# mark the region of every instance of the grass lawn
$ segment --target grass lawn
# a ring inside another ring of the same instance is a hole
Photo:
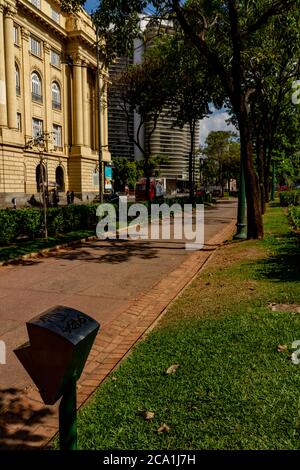
[[[81,409],[78,420],[79,448],[85,449],[300,449],[300,365],[294,365],[290,359],[292,341],[300,339],[300,314],[272,311],[269,303],[300,304],[300,247],[298,238],[290,232],[286,216],[280,207],[270,207],[265,218],[266,240],[229,243],[217,252],[207,267],[172,306],[159,324],[144,341],[139,343],[132,353],[98,390],[87,406]],[[165,370],[173,364],[180,364],[174,373],[166,375]],[[141,415],[144,410],[154,412],[153,419],[147,420]],[[157,431],[164,423],[170,428],[165,433]],[[289,346],[286,351],[278,352],[278,344]]]
[[[42,238],[29,241],[20,242],[11,244],[7,246],[0,246],[0,261],[5,261],[17,258],[25,254],[38,252],[43,249],[52,247],[56,245],[66,243],[95,235],[95,231],[87,230],[80,230],[78,231],[70,232],[66,234],[55,236],[49,236],[47,241]]]

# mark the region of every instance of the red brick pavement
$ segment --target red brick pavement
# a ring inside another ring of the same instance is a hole
[[[77,386],[77,402],[78,408],[84,404],[111,371],[115,369],[137,341],[141,339],[155,324],[169,305],[193,279],[203,267],[220,244],[231,236],[234,230],[235,222],[231,221],[224,229],[211,239],[205,246],[206,250],[193,252],[172,272],[166,277],[158,282],[148,293],[141,295],[139,299],[113,321],[99,331],[83,372]],[[58,431],[58,405],[48,407],[43,404],[36,388],[33,386],[24,391],[7,390],[6,398],[9,403],[9,409],[5,410],[5,401],[1,403],[2,411],[0,418],[0,427],[1,431],[0,442],[0,449],[25,449],[45,447]]]

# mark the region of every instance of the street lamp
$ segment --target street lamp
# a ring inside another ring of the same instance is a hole
[[[100,81],[101,73],[100,75],[99,44],[99,31],[96,25],[96,44],[97,66],[97,98],[98,104],[97,108],[98,124],[98,150],[99,182],[99,202],[103,204],[103,164],[102,149],[101,126],[101,85]]]
[[[46,174],[46,180],[45,182],[44,163],[44,153],[46,150],[46,143],[49,139],[51,133],[42,132],[38,134],[38,135],[27,141],[24,148],[26,150],[36,150],[39,152],[40,162],[40,175],[41,183],[39,180],[39,188],[42,184],[42,202],[43,206],[44,226],[44,236],[47,241],[48,236],[47,223],[47,207],[48,185],[48,180]]]
[[[234,234],[234,239],[241,240],[245,240],[247,237],[246,211],[246,196],[245,177],[244,164],[241,158],[240,167],[240,178],[239,187],[238,204],[237,225],[237,231],[235,235]]]

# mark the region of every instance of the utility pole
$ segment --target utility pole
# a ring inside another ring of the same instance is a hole
[[[99,49],[99,35],[98,28],[96,25],[96,43],[97,65],[97,97],[98,105],[97,109],[98,123],[98,155],[99,177],[99,199],[100,203],[103,203],[103,166],[102,149],[101,126],[101,82],[100,80],[101,76],[100,72]]]

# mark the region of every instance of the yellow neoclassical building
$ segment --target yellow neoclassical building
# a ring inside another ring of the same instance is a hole
[[[25,202],[29,196],[38,193],[41,169],[40,162],[42,160],[45,176],[50,185],[56,182],[61,191],[74,191],[76,195],[84,199],[95,195],[98,190],[98,158],[97,65],[95,49],[96,38],[90,17],[83,9],[75,14],[67,14],[61,11],[57,0],[0,0],[0,205],[10,205],[12,197],[16,197],[19,203]],[[106,91],[106,76],[102,70],[100,79],[101,89],[101,101],[100,124],[103,161],[110,162],[110,155],[108,151]],[[31,139],[42,134],[44,138],[40,146],[28,145]]]

